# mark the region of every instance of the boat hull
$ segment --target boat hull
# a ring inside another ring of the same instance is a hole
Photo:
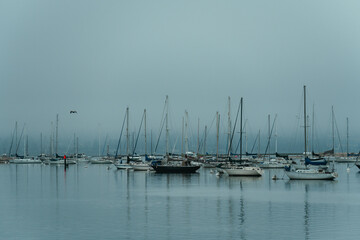
[[[124,164],[122,163],[120,164],[113,164],[115,165],[117,169],[120,169],[129,170],[134,168],[130,165],[128,164]]]
[[[285,173],[290,179],[291,180],[333,180],[337,177],[336,173],[308,173],[293,171],[285,171]]]
[[[10,163],[19,164],[38,164],[42,163],[42,161],[38,159],[13,159],[9,161]]]
[[[131,165],[134,171],[147,171],[151,169],[151,167],[147,164],[133,164],[135,165]]]
[[[201,167],[199,166],[172,166],[160,165],[156,165],[158,166],[153,166],[153,167],[157,174],[158,173],[194,173]]]
[[[222,169],[230,176],[262,176],[263,172],[260,168],[256,167],[243,167],[239,168],[234,168]]]

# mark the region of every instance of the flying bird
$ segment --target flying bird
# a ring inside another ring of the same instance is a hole
[[[71,109],[70,114],[77,113],[77,111],[72,110]]]

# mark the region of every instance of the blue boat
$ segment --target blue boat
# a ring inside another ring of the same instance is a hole
[[[327,161],[324,159],[323,158],[315,159],[310,160],[307,156],[305,159],[305,165],[327,165]]]

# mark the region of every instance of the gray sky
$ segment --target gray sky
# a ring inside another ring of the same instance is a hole
[[[187,1],[117,1],[95,1],[85,0],[57,1],[1,0],[0,5],[0,110],[0,131],[2,138],[9,138],[17,120],[20,127],[26,123],[28,133],[37,136],[41,132],[49,135],[51,122],[59,115],[62,135],[69,136],[75,131],[81,136],[103,134],[119,135],[126,107],[130,107],[131,121],[133,132],[139,126],[143,109],[147,108],[149,129],[158,132],[166,94],[169,95],[173,130],[181,130],[181,119],[187,109],[194,133],[199,117],[201,126],[210,125],[217,110],[224,121],[226,117],[228,95],[232,98],[233,118],[240,98],[244,97],[244,113],[255,135],[259,129],[266,131],[268,114],[278,114],[278,135],[289,136],[296,132],[296,116],[301,112],[302,92],[303,84],[308,86],[308,112],[315,103],[317,125],[322,136],[330,136],[330,107],[334,105],[338,127],[342,134],[346,134],[346,116],[350,119],[351,139],[360,139],[358,102],[360,82],[360,1],[315,0],[295,1],[282,0],[216,1],[209,0]],[[78,115],[70,115],[69,110],[78,110]]]

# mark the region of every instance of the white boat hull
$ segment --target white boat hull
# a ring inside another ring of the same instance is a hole
[[[335,162],[340,163],[347,163],[356,162],[357,160],[357,158],[355,157],[338,157],[340,158],[336,158],[335,161]]]
[[[116,169],[120,169],[129,170],[134,168],[130,165],[128,164],[127,164],[120,163],[118,164],[113,164],[118,168]]]
[[[296,171],[285,171],[285,173],[290,179],[291,180],[334,180],[337,176],[338,175],[334,172],[329,172],[331,173],[326,172],[322,173],[303,170],[303,171],[298,170]]]
[[[228,168],[222,169],[230,176],[262,176],[263,172],[261,168],[257,167],[238,167],[234,168]]]
[[[13,159],[9,161],[10,163],[19,164],[38,164],[43,162],[39,159]]]
[[[131,165],[135,172],[136,171],[147,171],[151,169],[151,167],[147,164],[133,164],[135,165]]]

